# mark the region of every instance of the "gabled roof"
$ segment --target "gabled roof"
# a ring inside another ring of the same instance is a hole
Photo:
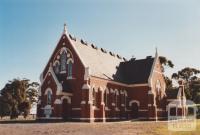
[[[102,48],[98,48],[94,45],[93,44],[89,44],[83,41],[83,40],[76,39],[71,38],[71,41],[74,46],[78,52],[86,67],[89,67],[91,76],[94,76],[106,79],[114,80],[113,74],[114,75],[117,71],[117,66],[119,66],[120,62],[124,62],[125,59],[121,58],[118,54],[118,56],[111,52],[107,52],[106,50]]]
[[[133,59],[129,61],[120,63],[119,68],[118,74],[119,78],[116,79],[124,83],[129,84],[135,84],[148,83],[148,81],[151,71],[154,62],[154,58],[150,57],[145,58],[147,59],[143,59],[137,60]]]
[[[88,43],[82,40],[77,39],[69,35],[71,42],[74,46],[78,52],[86,67],[89,67],[90,71],[90,75],[102,78],[116,81],[128,84],[134,84],[147,83],[150,75],[154,60],[155,59],[151,57],[145,58],[147,59],[125,61],[127,60],[123,58],[118,55],[111,52],[106,51],[105,49],[99,48],[92,44],[88,44]]]

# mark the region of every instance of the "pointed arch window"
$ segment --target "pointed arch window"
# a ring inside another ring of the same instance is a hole
[[[61,54],[61,61],[60,59],[61,65],[61,73],[66,73],[66,65],[67,59],[67,55],[65,51],[64,50]]]
[[[47,104],[50,105],[51,105],[52,99],[51,91],[48,91],[47,94]]]
[[[93,88],[92,97],[93,95],[92,101],[93,99],[93,106],[96,106],[97,105],[97,101],[96,97],[97,99],[96,94],[97,94],[95,90],[95,88]]]
[[[73,65],[72,61],[69,61],[68,63],[67,76],[68,78],[72,78],[72,65]]]
[[[115,92],[115,106],[118,107],[118,97],[119,93],[117,89]]]
[[[105,107],[108,107],[108,96],[109,92],[107,88],[104,93],[104,99]]]
[[[161,84],[159,80],[157,80],[156,85],[156,89],[157,97],[160,101],[161,97]]]
[[[54,72],[57,74],[59,74],[60,70],[60,63],[58,62],[57,61],[54,65]]]

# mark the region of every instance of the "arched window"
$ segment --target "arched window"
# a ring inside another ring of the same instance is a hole
[[[51,96],[51,91],[48,91],[47,94],[47,104],[50,105],[51,105],[52,99],[51,100],[52,96],[51,98],[52,94]]]
[[[161,98],[161,84],[159,80],[157,80],[156,85],[156,90],[157,96],[157,100],[160,100]]]
[[[108,107],[108,96],[109,92],[108,89],[106,89],[104,95],[104,99],[105,107]]]
[[[119,93],[117,89],[115,92],[115,106],[118,107],[118,97]]]
[[[69,61],[68,66],[68,70],[67,74],[68,78],[72,78],[72,61]]]
[[[97,104],[96,99],[97,101],[96,96],[96,92],[94,87],[93,89],[93,94],[92,92],[93,98],[93,106],[96,106]]]
[[[66,73],[66,65],[67,59],[67,55],[65,51],[63,51],[61,55],[61,61],[60,59],[61,65],[61,73]]]
[[[127,104],[127,93],[125,89],[124,92],[124,104],[126,110]]]
[[[156,88],[157,92],[160,92],[161,90],[161,84],[159,80],[157,80],[156,84]]]
[[[54,66],[54,72],[57,74],[59,74],[60,70],[60,65],[57,61]]]

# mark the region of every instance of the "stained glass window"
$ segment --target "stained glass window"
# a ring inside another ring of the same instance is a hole
[[[68,77],[72,77],[72,63],[71,60],[68,64]]]
[[[51,103],[51,93],[52,92],[48,91],[47,96],[47,104],[50,105]]]
[[[60,60],[61,64],[61,72],[64,71],[66,72],[66,66],[67,56],[65,51],[63,51],[61,55],[61,62]]]

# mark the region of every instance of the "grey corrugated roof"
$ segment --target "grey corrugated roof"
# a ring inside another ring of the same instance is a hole
[[[105,53],[100,49],[102,48],[95,49],[95,48],[91,46],[91,44],[86,45],[80,42],[82,41],[78,39],[76,39],[76,41],[71,39],[71,41],[74,46],[78,52],[86,67],[89,67],[91,75],[102,78],[107,79],[109,79],[114,80],[113,75],[116,74],[117,70],[117,68],[115,67],[119,66],[120,62],[123,62],[124,60],[119,58],[116,56],[112,56],[109,52]]]
[[[117,74],[116,75],[117,78],[115,79],[117,80],[124,83],[129,84],[136,84],[147,83],[150,75],[154,60],[154,58],[150,57],[149,58],[137,60],[134,59],[129,61],[120,63],[119,69]]]

